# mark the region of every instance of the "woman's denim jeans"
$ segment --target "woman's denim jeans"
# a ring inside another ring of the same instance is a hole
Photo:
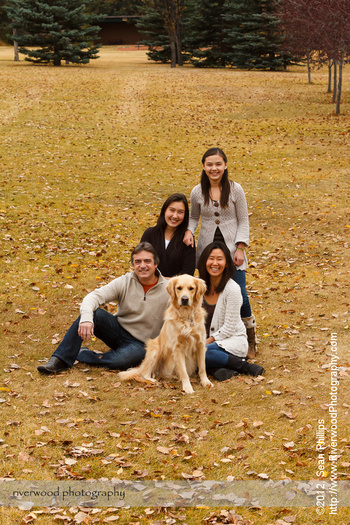
[[[207,345],[206,348],[205,361],[207,370],[214,369],[222,368],[226,368],[229,356],[229,353],[224,350],[223,348],[219,347],[217,343],[214,342]]]
[[[111,349],[102,354],[97,354],[90,350],[85,349],[80,351],[82,340],[78,333],[80,317],[71,325],[64,338],[56,350],[53,355],[66,363],[71,367],[75,360],[97,366],[106,367],[112,369],[124,370],[139,365],[145,356],[145,344],[135,338],[120,325],[118,321],[118,317],[111,314],[104,309],[98,308],[94,313],[94,335],[105,343]]]
[[[243,303],[241,309],[241,319],[246,318],[251,316],[252,314],[248,296],[247,293],[246,286],[246,282],[245,271],[243,270],[239,270],[235,269],[233,280],[240,286],[243,299]]]

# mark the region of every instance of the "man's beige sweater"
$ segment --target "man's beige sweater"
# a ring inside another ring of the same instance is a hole
[[[139,281],[134,272],[130,272],[113,280],[108,284],[88,294],[83,300],[80,309],[81,318],[79,323],[86,322],[93,322],[93,313],[99,306],[112,301],[118,301],[117,315],[120,325],[134,337],[140,341],[145,342],[158,336],[162,326],[164,312],[168,305],[169,299],[169,295],[166,289],[167,280],[159,273],[158,283],[145,293],[142,285]]]

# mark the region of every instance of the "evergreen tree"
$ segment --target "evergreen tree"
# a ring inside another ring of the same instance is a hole
[[[149,0],[89,0],[88,6],[86,6],[89,13],[101,14],[107,16],[118,16],[123,15],[128,16],[135,15],[139,15],[142,7]]]
[[[224,42],[229,50],[227,57],[230,64],[238,68],[271,70],[275,70],[286,66],[286,62],[290,61],[287,55],[281,55],[279,51],[281,44],[281,34],[279,31],[279,20],[276,12],[278,0],[225,0],[224,7],[224,12],[222,16],[226,26],[224,30]]]
[[[142,17],[137,24],[137,28],[147,37],[140,42],[149,46],[149,50],[147,54],[151,60],[166,63],[170,62],[172,67],[183,64],[186,59],[183,46],[183,28],[186,11],[186,4],[187,0],[150,0],[141,11]]]
[[[188,8],[188,13],[184,43],[187,50],[191,56],[191,62],[197,67],[224,67],[229,63],[227,59],[229,48],[224,40],[225,35],[224,4],[224,0],[192,0]]]
[[[2,42],[9,43],[8,34],[10,29],[9,26],[9,22],[5,9],[6,4],[6,0],[0,0],[0,41]]]
[[[143,8],[141,12],[142,17],[141,18],[136,25],[140,32],[146,36],[140,43],[148,46],[149,49],[147,53],[146,53],[150,60],[163,63],[169,63],[171,60],[171,56],[170,41],[168,33],[165,27],[164,20],[159,9],[155,7],[154,2],[153,5]]]
[[[55,66],[60,66],[62,60],[73,63],[87,64],[91,59],[98,58],[97,54],[100,47],[96,42],[100,28],[91,24],[97,17],[86,14],[84,0],[9,0],[6,10],[12,29],[16,31],[16,40],[20,46],[19,51],[26,55],[26,60],[36,63],[51,63]],[[37,49],[27,49],[27,47],[34,47]]]

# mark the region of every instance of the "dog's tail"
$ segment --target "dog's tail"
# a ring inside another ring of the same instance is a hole
[[[140,367],[136,367],[120,372],[117,374],[118,378],[122,380],[140,379],[143,377],[142,376],[140,372]]]

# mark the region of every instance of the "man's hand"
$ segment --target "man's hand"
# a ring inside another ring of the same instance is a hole
[[[94,334],[94,327],[93,323],[89,322],[84,322],[79,324],[78,333],[78,334],[83,340],[84,341],[89,340]]]

